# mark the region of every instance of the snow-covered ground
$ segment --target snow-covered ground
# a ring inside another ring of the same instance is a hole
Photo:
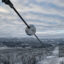
[[[38,64],[64,64],[64,57],[59,57],[59,47],[54,47],[56,48],[52,51],[52,55],[50,56],[45,57],[44,59],[37,63]]]
[[[44,53],[48,53],[48,51],[46,52],[45,50],[47,49],[33,49],[35,50],[31,49],[27,50],[28,49],[19,49],[13,48],[15,49],[11,48],[12,49],[5,47],[7,48],[0,48],[0,64],[5,64],[5,62],[10,62],[7,64],[64,64],[64,57],[59,57],[59,47],[57,47],[59,46],[55,47],[53,51],[50,52],[52,53],[48,55]]]

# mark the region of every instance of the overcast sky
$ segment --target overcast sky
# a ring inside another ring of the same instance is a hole
[[[15,7],[22,16],[26,21],[28,24],[33,24],[35,25],[37,29],[37,33],[36,33],[39,37],[46,38],[50,37],[51,38],[57,37],[58,38],[64,38],[64,0],[11,0],[11,1],[14,5]],[[24,24],[13,10],[14,9],[12,9],[8,6],[1,2],[1,0],[0,1],[0,37],[22,37],[26,36],[25,29],[26,28],[25,24]]]

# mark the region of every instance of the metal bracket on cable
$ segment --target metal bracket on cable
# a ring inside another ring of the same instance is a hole
[[[17,14],[27,27],[26,26],[25,32],[26,30],[27,35],[32,36],[33,34],[42,45],[42,42],[35,33],[36,33],[36,29],[34,25],[28,25],[27,23],[23,18],[18,12],[13,5],[10,0],[2,0],[2,2],[3,2],[11,7]]]

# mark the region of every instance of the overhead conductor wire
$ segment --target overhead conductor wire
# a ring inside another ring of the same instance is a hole
[[[20,14],[18,12],[13,5],[10,0],[2,0],[2,2],[3,2],[11,7],[17,14],[27,27],[30,29],[30,27]],[[41,44],[42,44],[42,42],[35,33],[34,35]]]

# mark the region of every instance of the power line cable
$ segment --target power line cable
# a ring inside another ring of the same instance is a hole
[[[35,33],[36,32],[36,28],[35,27],[31,25],[29,26],[28,24],[18,12],[13,5],[10,0],[2,0],[2,2],[3,2],[11,7],[17,14],[27,27],[26,32],[28,35],[34,35],[41,44],[42,44],[42,42]]]

